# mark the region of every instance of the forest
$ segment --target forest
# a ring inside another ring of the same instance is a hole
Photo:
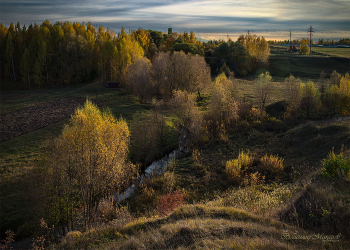
[[[193,32],[175,33],[170,27],[167,32],[143,29],[115,32],[105,27],[82,23],[59,22],[52,24],[47,20],[40,25],[32,24],[27,27],[11,23],[9,28],[0,23],[0,68],[1,90],[0,135],[1,247],[7,249],[15,241],[35,249],[192,249],[196,247],[230,249],[345,249],[349,247],[350,189],[350,93],[349,58],[301,51],[293,53],[276,42],[254,35],[241,35],[235,42],[231,39],[205,42],[200,42]],[[175,161],[165,170],[147,177],[144,170],[154,162],[167,157],[176,151]],[[317,234],[334,240],[290,240],[289,231],[300,236]],[[117,202],[116,197],[132,186],[136,187],[133,195]],[[105,88],[108,82],[118,83],[118,88]],[[341,45],[349,39],[335,41]]]
[[[220,42],[216,46],[203,44],[197,40],[193,32],[176,33],[170,28],[168,33],[152,30],[144,30],[140,28],[136,31],[131,31],[127,34],[123,28],[120,33],[116,34],[111,30],[100,25],[97,29],[90,23],[81,23],[59,22],[52,24],[47,20],[40,25],[32,24],[27,27],[11,23],[9,27],[0,24],[1,59],[0,64],[1,70],[2,88],[13,87],[11,82],[21,82],[29,87],[32,86],[41,87],[49,85],[58,85],[62,86],[90,81],[98,76],[102,77],[103,81],[125,81],[128,66],[136,62],[139,58],[144,57],[153,62],[157,53],[180,51],[203,57],[205,50],[208,62],[211,67],[211,71],[217,73],[217,69],[229,67],[236,75],[245,75],[260,65],[267,62],[269,51],[267,43],[264,38],[259,38],[251,36],[241,37],[238,42],[229,41],[229,43]],[[214,54],[213,47],[218,47]],[[207,51],[207,47],[212,50]]]

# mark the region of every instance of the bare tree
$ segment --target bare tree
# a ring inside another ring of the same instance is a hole
[[[173,54],[161,52],[156,54],[153,64],[157,83],[157,88],[162,95],[163,98],[168,99],[172,97],[174,90],[179,90],[186,91],[191,93],[198,92],[204,87],[210,83],[210,70],[206,63],[204,59],[198,55],[186,54],[181,51],[179,52],[174,52]]]
[[[155,88],[152,73],[152,63],[146,58],[144,57],[139,59],[136,63],[132,64],[128,67],[127,84],[132,93],[139,97],[140,101],[143,102],[147,101],[151,101],[155,91]]]

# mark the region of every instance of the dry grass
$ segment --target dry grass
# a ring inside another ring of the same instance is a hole
[[[176,210],[169,216],[162,218],[142,218],[122,228],[118,229],[112,226],[104,229],[94,230],[83,234],[73,242],[63,243],[56,247],[60,249],[170,249],[281,249],[322,249],[327,248],[327,244],[319,240],[289,240],[285,238],[286,234],[295,235],[295,228],[281,222],[271,219],[254,215],[238,209],[227,207],[213,207],[205,205],[186,205]],[[346,242],[341,242],[339,244],[333,243],[331,249],[346,249]],[[298,229],[298,235],[303,236],[311,236],[310,232]]]
[[[282,172],[284,167],[283,164],[283,159],[277,156],[269,155],[271,156],[266,155],[260,159],[261,166],[260,166],[262,171],[267,172],[267,173],[272,175],[281,173]]]
[[[219,206],[232,207],[259,214],[264,214],[273,215],[276,209],[284,203],[287,199],[296,194],[296,193],[300,188],[300,184],[295,184],[283,185],[281,186],[273,184],[274,185],[262,185],[242,187],[232,189],[227,191],[225,194],[218,196],[218,198],[208,203],[208,205],[213,206]]]

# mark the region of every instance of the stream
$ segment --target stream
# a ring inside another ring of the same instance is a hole
[[[179,139],[179,147],[173,151],[168,155],[164,156],[162,159],[155,161],[149,166],[145,169],[144,174],[141,174],[135,182],[123,193],[116,193],[113,197],[113,201],[118,204],[121,201],[131,196],[137,189],[137,188],[141,186],[144,178],[152,178],[152,176],[156,176],[165,172],[174,162],[176,158],[180,158],[189,153],[190,151],[185,145],[187,141],[186,134],[182,132]]]

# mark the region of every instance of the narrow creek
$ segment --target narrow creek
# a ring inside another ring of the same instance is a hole
[[[142,184],[143,178],[152,178],[152,176],[156,176],[163,173],[174,163],[175,159],[178,159],[189,153],[190,151],[186,146],[187,138],[184,132],[185,131],[181,131],[179,139],[179,144],[178,148],[173,151],[168,155],[164,156],[162,159],[155,161],[149,166],[145,170],[143,175],[142,173],[127,190],[123,193],[118,193],[114,194],[113,199],[116,204],[127,198],[131,196]]]

